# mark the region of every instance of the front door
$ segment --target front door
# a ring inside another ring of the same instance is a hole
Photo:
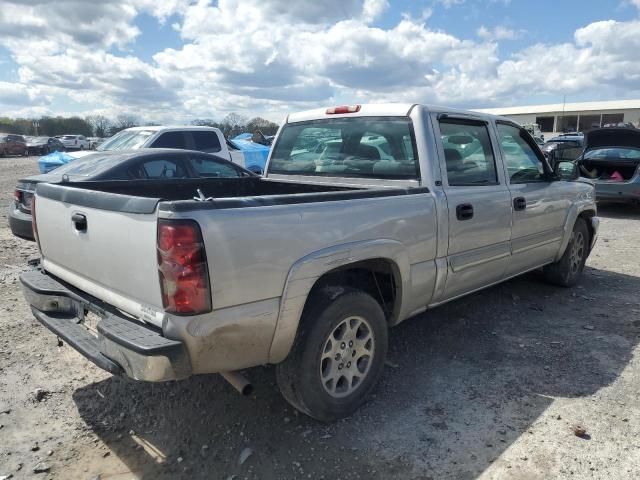
[[[509,276],[538,267],[553,260],[559,249],[563,236],[563,229],[570,204],[570,196],[564,182],[555,181],[552,177],[550,169],[540,151],[535,145],[528,132],[515,124],[498,121],[496,125],[513,207],[511,248],[513,257],[507,270]]]
[[[511,219],[511,197],[504,178],[504,169],[498,166],[498,156],[492,145],[491,137],[492,133],[487,122],[472,117],[450,116],[441,116],[437,121],[442,142],[440,154],[441,160],[441,171],[445,172],[443,185],[448,207],[449,241],[447,255],[448,269],[444,295],[444,299],[450,299],[498,281],[503,277],[510,257]]]

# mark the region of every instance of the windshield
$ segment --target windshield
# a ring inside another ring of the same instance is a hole
[[[414,179],[419,177],[419,170],[412,124],[410,119],[402,117],[355,117],[349,118],[324,119],[285,125],[274,148],[269,166],[269,173],[276,174],[400,179]]]
[[[96,148],[97,151],[124,150],[141,148],[142,144],[155,132],[151,130],[125,130],[118,133],[104,142]]]
[[[584,158],[594,160],[606,160],[610,161],[623,160],[636,160],[640,159],[640,149],[626,148],[601,148],[590,150],[584,154]]]

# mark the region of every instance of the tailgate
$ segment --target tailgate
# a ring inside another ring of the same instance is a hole
[[[141,198],[89,190],[60,185],[41,184],[37,186],[36,207],[36,224],[41,251],[43,268],[50,273],[89,294],[128,313],[157,325],[162,326],[163,312],[156,253],[156,210],[158,199]]]

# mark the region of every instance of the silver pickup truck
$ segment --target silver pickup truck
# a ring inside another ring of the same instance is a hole
[[[167,381],[205,373],[221,373],[240,389],[248,390],[238,370],[275,363],[278,383],[286,399],[299,410],[319,420],[330,421],[349,415],[364,401],[380,377],[385,361],[388,328],[425,310],[534,269],[543,268],[547,280],[566,287],[577,283],[597,235],[598,223],[592,182],[578,179],[575,165],[559,162],[554,173],[529,133],[506,118],[424,105],[396,104],[343,106],[290,114],[276,137],[264,177],[177,180],[171,190],[152,181],[127,181],[38,184],[34,212],[34,226],[41,253],[41,267],[21,275],[25,296],[38,320],[102,369],[143,381]]]

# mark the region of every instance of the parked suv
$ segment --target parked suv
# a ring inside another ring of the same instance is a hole
[[[28,156],[28,150],[27,145],[25,139],[22,135],[0,133],[0,156],[15,155],[19,155]]]
[[[60,139],[63,144],[65,148],[69,149],[90,150],[90,141],[83,135],[79,135],[75,134],[73,135],[63,135]]]
[[[226,141],[224,135],[218,128],[202,126],[145,126],[143,127],[134,127],[120,131],[96,147],[97,151],[125,150],[145,148],[163,148],[184,149],[200,151],[207,153],[212,153],[235,163],[256,173],[260,173],[265,164],[259,165],[260,171],[254,167],[259,163],[250,155],[245,155],[244,151]],[[90,151],[69,153],[69,157],[78,158],[90,154]]]

